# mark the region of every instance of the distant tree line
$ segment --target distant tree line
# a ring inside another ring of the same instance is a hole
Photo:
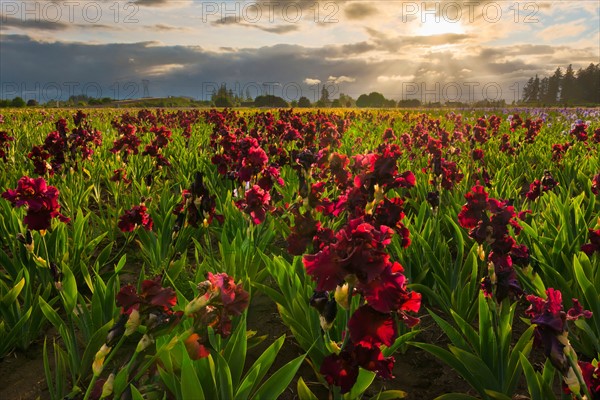
[[[532,103],[549,105],[558,104],[566,104],[570,105],[579,104],[600,104],[600,63],[596,64],[591,63],[586,69],[580,68],[576,73],[570,64],[564,73],[559,66],[552,76],[539,78],[539,76],[531,77],[524,86],[523,91],[522,101],[526,103]]]

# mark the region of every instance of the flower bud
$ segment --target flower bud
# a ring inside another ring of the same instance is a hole
[[[485,258],[485,252],[481,243],[478,248],[478,255],[481,261],[482,259],[482,262]]]
[[[210,299],[211,298],[206,295],[202,295],[197,297],[193,299],[186,305],[184,313],[186,317],[187,316],[188,316],[195,313],[199,311],[207,305]]]
[[[34,242],[32,234],[30,230],[27,230],[26,234],[24,236],[22,233],[18,233],[16,237],[16,239],[20,242],[24,244],[24,246],[29,253],[33,253],[34,249]]]
[[[125,336],[129,336],[135,332],[139,326],[140,324],[140,315],[138,310],[134,308],[131,312],[127,321],[125,324],[125,330],[124,334]]]
[[[105,344],[103,344],[103,345],[98,351],[95,356],[92,368],[94,376],[98,376],[102,373],[104,361],[106,356],[110,353],[111,349],[111,347],[110,347]]]
[[[341,286],[337,286],[334,295],[334,297],[336,301],[343,309],[348,310],[350,309],[349,292],[348,294],[349,288],[349,287],[348,283],[345,283]]]
[[[108,378],[104,384],[102,388],[102,391],[100,399],[103,399],[108,397],[112,395],[114,387],[115,374],[111,373]]]
[[[563,378],[564,382],[569,389],[572,393],[579,394],[580,392],[580,386],[579,381],[577,377],[577,375],[573,368],[569,368],[567,375],[564,375]]]
[[[326,331],[331,329],[332,326],[337,314],[337,302],[334,300],[329,300],[325,305],[323,312],[320,315],[320,320],[321,328]]]
[[[144,334],[142,338],[140,340],[136,348],[135,352],[138,353],[143,351],[148,347],[154,342],[154,339],[150,336],[146,334]]]

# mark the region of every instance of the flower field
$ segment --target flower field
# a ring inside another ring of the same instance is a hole
[[[409,355],[428,354],[463,382],[463,392],[442,394],[440,399],[599,399],[600,395],[600,111],[596,109],[430,110],[209,110],[38,109],[2,112],[0,127],[0,365],[35,349],[43,361],[44,398],[67,399],[368,399],[427,398],[397,383],[412,371],[393,368]],[[257,299],[272,305],[285,332],[280,337],[269,338],[267,324],[249,318]],[[293,347],[293,356],[281,361],[283,347]]]

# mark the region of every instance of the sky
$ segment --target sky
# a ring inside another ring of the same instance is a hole
[[[215,89],[224,84],[242,97],[272,94],[290,101],[305,96],[316,102],[325,86],[333,99],[343,93],[356,98],[361,94],[377,91],[394,100],[415,98],[425,102],[469,101],[505,99],[508,103],[521,98],[524,83],[532,76],[550,76],[558,66],[564,70],[571,63],[575,70],[600,62],[600,2],[596,1],[409,1],[326,1],[304,0],[232,1],[159,0],[117,1],[24,1],[0,0],[0,98],[20,97],[45,102],[80,94],[121,99],[145,97],[187,96],[197,99],[208,99]]]

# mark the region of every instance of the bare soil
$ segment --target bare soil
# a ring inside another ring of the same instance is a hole
[[[406,352],[395,354],[394,380],[384,381],[378,377],[366,395],[375,395],[381,389],[388,390],[392,389],[406,391],[408,400],[422,400],[433,399],[442,394],[456,392],[477,396],[467,383],[454,371],[423,350],[409,346]],[[32,345],[26,353],[16,352],[0,361],[0,400],[22,400],[49,399],[45,380],[42,354],[44,341],[40,340]],[[266,335],[264,342],[249,350],[246,363],[249,367],[270,344],[283,334],[287,335],[286,342],[280,351],[272,370],[274,371],[302,353],[286,326],[281,322],[276,307],[266,296],[259,295],[254,297],[248,313],[248,329],[257,331],[257,335]],[[422,331],[416,340],[439,345],[445,347],[448,341],[436,324],[431,319],[424,317],[421,324]],[[317,381],[314,371],[308,363],[304,363],[296,376],[302,376],[307,384],[320,399],[329,399],[328,390]],[[296,392],[297,377],[279,399],[286,400],[298,399]],[[515,396],[522,399],[528,397]]]

